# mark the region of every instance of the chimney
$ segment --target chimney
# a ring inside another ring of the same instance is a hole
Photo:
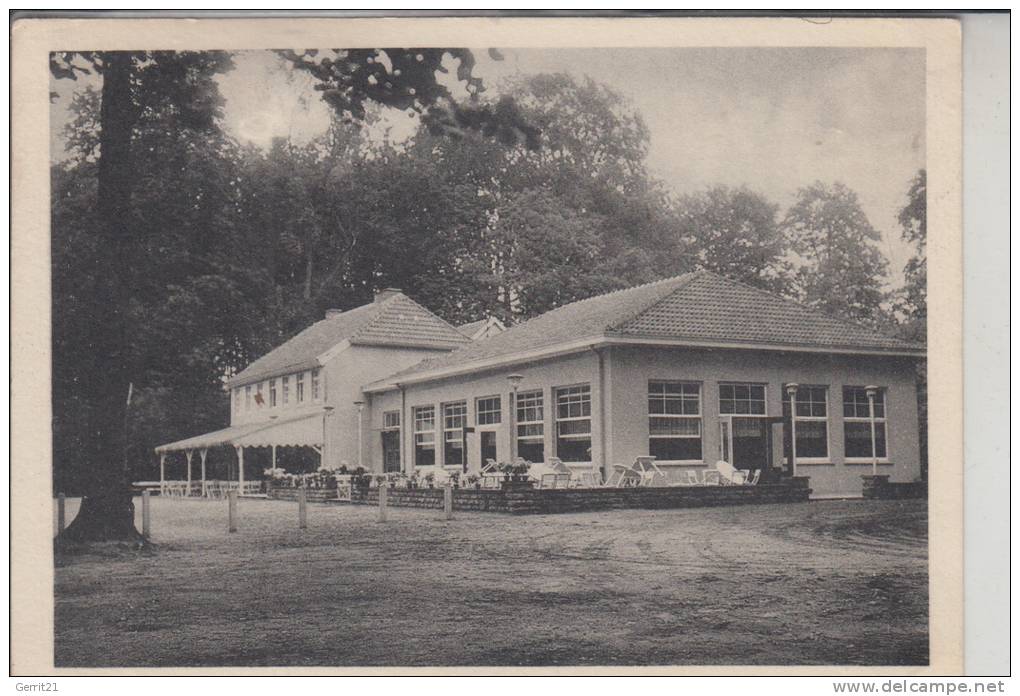
[[[384,301],[394,296],[402,293],[402,290],[398,288],[386,288],[376,292],[374,298],[374,302],[377,303]]]
[[[325,319],[330,319],[344,312],[345,311],[341,309],[337,309],[333,308],[334,309],[327,309],[325,312]]]

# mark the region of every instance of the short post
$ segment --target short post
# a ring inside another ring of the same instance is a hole
[[[60,493],[58,496],[57,524],[58,528],[58,534],[64,531],[66,524],[66,517],[65,513],[66,497],[64,493]]]
[[[228,490],[228,531],[234,534],[237,530],[237,522],[236,518],[237,512],[237,499],[238,495],[236,489]]]
[[[150,504],[150,491],[145,489],[142,493],[142,534],[144,538],[149,539],[151,527]]]
[[[307,529],[307,493],[306,488],[302,487],[298,489],[298,505],[299,527],[301,529]]]
[[[445,519],[449,520],[453,519],[453,491],[452,484],[448,482],[444,490],[444,511]]]
[[[387,503],[388,489],[385,485],[378,488],[379,508],[379,522],[385,522],[387,518]]]

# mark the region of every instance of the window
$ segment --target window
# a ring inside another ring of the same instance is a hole
[[[591,397],[589,384],[569,387],[557,388],[556,393],[557,456],[565,462],[591,462]]]
[[[517,456],[532,462],[544,462],[544,409],[543,394],[541,390],[521,392],[517,393],[516,412],[517,446]]]
[[[476,398],[476,425],[488,425],[499,424],[501,421],[501,397],[499,396]]]
[[[435,406],[414,407],[414,428],[415,466],[430,466],[435,464]]]
[[[245,410],[250,410],[251,406],[251,386],[249,385],[245,387]]]
[[[290,375],[287,375],[282,378],[282,404],[286,406],[289,402],[290,382]]]
[[[449,466],[455,465],[460,466],[464,465],[463,450],[464,438],[463,429],[467,422],[467,406],[465,401],[461,401],[443,405],[444,465]]]
[[[823,386],[799,386],[796,395],[795,429],[796,433],[796,454],[798,459],[828,459],[827,402],[827,388]],[[783,397],[783,415],[788,418],[790,414],[790,397],[784,388]],[[785,451],[784,455],[788,460],[791,452]]]
[[[674,461],[702,461],[702,446],[700,385],[696,383],[650,381],[648,397],[649,419],[649,454],[659,460]]]
[[[269,393],[270,407],[276,408],[277,404],[277,379],[272,379],[269,383]]]
[[[235,412],[239,412],[241,410],[242,400],[242,391],[240,388],[236,388],[233,390],[234,394],[234,400]]]
[[[865,459],[869,461],[874,457],[881,459],[887,459],[885,389],[879,389],[874,398],[875,436],[875,450],[873,455],[871,440],[871,427],[868,398],[865,387],[843,387],[844,453],[847,459]]]
[[[304,383],[305,372],[304,374],[303,372],[296,375],[296,403],[303,403],[305,394]]]
[[[719,411],[721,415],[766,415],[765,384],[719,384]]]
[[[400,411],[386,411],[383,415],[383,429],[388,430],[400,429]]]
[[[318,368],[311,371],[311,381],[312,401],[319,401],[320,397],[320,371]]]

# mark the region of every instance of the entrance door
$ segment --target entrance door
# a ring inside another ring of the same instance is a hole
[[[489,430],[479,431],[481,456],[481,465],[483,469],[486,465],[488,460],[498,461],[496,443],[496,432]]]
[[[767,469],[770,463],[771,447],[771,434],[767,418],[727,416],[720,419],[720,457],[738,469],[747,470]]]
[[[383,472],[400,472],[400,436],[399,431],[394,430],[392,431],[382,431],[382,438],[383,460]]]

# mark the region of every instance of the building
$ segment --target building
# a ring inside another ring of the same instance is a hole
[[[397,291],[385,291],[370,305],[329,316],[255,362],[230,381],[231,428],[158,448],[162,455],[220,445],[234,446],[243,462],[243,447],[306,446],[320,448],[324,464],[332,468],[344,461],[378,472],[405,471],[432,464],[477,472],[486,460],[508,461],[520,456],[535,463],[556,456],[573,468],[609,471],[612,465],[651,455],[663,469],[706,469],[723,459],[744,470],[761,469],[766,476],[807,475],[816,496],[860,496],[863,474],[888,474],[892,481],[912,481],[920,476],[915,367],[925,348],[823,314],[776,295],[706,272],[697,272],[577,301],[505,330],[488,321],[456,329]]]
[[[366,385],[368,459],[378,469],[397,468],[384,454],[384,442],[400,441],[400,469],[432,464],[475,470],[486,460],[507,461],[517,456],[540,462],[554,455],[576,468],[592,467],[607,472],[613,463],[631,463],[637,456],[654,455],[661,467],[709,468],[722,458],[741,468],[808,475],[816,496],[857,496],[862,492],[862,474],[889,474],[892,481],[911,481],[920,476],[915,367],[925,348],[823,314],[783,298],[707,272],[697,272],[571,303],[485,339],[424,361]],[[796,418],[789,422],[791,397]]]
[[[506,330],[505,326],[498,318],[490,316],[484,319],[457,326],[457,330],[472,340],[475,341],[495,335]]]
[[[230,428],[156,447],[161,459],[161,481],[166,456],[178,452],[188,459],[188,481],[192,480],[190,463],[194,452],[200,455],[204,475],[205,454],[211,447],[232,447],[236,450],[238,479],[245,481],[244,453],[247,448],[270,448],[274,464],[278,447],[308,447],[319,453],[323,467],[338,468],[342,461],[357,467],[360,447],[358,422],[366,416],[361,386],[366,382],[376,380],[436,355],[443,354],[470,343],[471,339],[399,291],[391,288],[377,294],[372,303],[348,311],[328,310],[325,317],[251,364],[227,382],[230,399]],[[248,478],[261,477],[261,471],[252,472],[249,466]]]

